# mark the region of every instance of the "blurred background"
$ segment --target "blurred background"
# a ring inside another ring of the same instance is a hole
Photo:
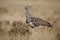
[[[35,34],[33,33],[32,35],[34,36],[31,36],[31,39],[30,39],[30,37],[28,39],[25,39],[25,37],[22,39],[21,40],[60,40],[59,38],[60,38],[60,36],[58,38],[57,35],[55,35],[56,32],[60,33],[60,0],[0,0],[0,20],[7,20],[12,22],[12,21],[15,21],[15,20],[20,20],[21,22],[25,22],[26,19],[25,19],[25,9],[24,8],[26,5],[33,6],[31,7],[30,13],[32,16],[41,18],[40,18],[49,22],[53,25],[53,28],[51,32],[51,35],[50,32],[46,30],[50,28],[44,28],[40,30],[41,32],[38,33],[39,28],[33,30],[37,31],[35,32]],[[11,40],[6,37],[6,38],[5,37],[3,38],[2,36],[0,39],[2,40]],[[20,40],[20,39],[13,39],[13,40]],[[59,39],[55,39],[56,37]],[[42,35],[42,36],[39,36],[39,35]],[[48,35],[47,37],[46,35]],[[39,38],[41,38],[39,39]],[[45,30],[45,31],[44,31]],[[41,33],[41,34],[40,33]],[[53,37],[52,37],[53,36]],[[4,39],[5,38],[5,39]],[[12,40],[12,39],[11,39]]]

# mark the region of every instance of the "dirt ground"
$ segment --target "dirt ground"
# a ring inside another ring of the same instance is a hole
[[[60,40],[60,0],[0,0],[0,40]],[[44,26],[43,27],[40,26],[40,27],[33,28],[33,29],[26,25],[25,21],[26,19],[25,19],[26,17],[25,17],[25,10],[24,8],[26,5],[32,6],[31,10],[30,10],[30,13],[32,16],[41,18],[41,19],[45,20],[51,23],[54,26],[51,28]],[[21,28],[21,30],[19,28],[15,29],[15,27],[12,26],[12,24],[14,21],[18,21],[18,22],[21,21],[23,23],[20,26],[22,26],[22,28],[20,27]],[[27,32],[23,30],[27,30],[28,28],[29,32]],[[12,32],[12,30],[14,31]],[[18,30],[17,32],[16,30]],[[8,21],[10,21],[8,22]],[[9,22],[11,22],[9,23]]]

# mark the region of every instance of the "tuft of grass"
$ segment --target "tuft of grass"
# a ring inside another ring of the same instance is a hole
[[[24,23],[23,23],[20,21],[15,21],[12,23],[12,27],[13,27],[9,32],[10,35],[14,35],[19,34],[26,35],[24,34],[29,33],[28,26]]]

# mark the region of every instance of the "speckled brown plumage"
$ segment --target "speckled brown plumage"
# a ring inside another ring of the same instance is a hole
[[[31,17],[32,21],[35,26],[46,26],[51,27],[53,26],[49,23],[45,21],[40,18],[35,17]]]
[[[52,27],[52,25],[48,22],[42,19],[37,17],[33,17],[31,16],[29,11],[30,11],[31,6],[25,6],[26,14],[26,23],[30,26],[45,26]]]

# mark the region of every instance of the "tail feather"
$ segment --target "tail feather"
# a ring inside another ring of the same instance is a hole
[[[48,25],[46,26],[51,27],[53,26],[51,24],[47,22]]]

